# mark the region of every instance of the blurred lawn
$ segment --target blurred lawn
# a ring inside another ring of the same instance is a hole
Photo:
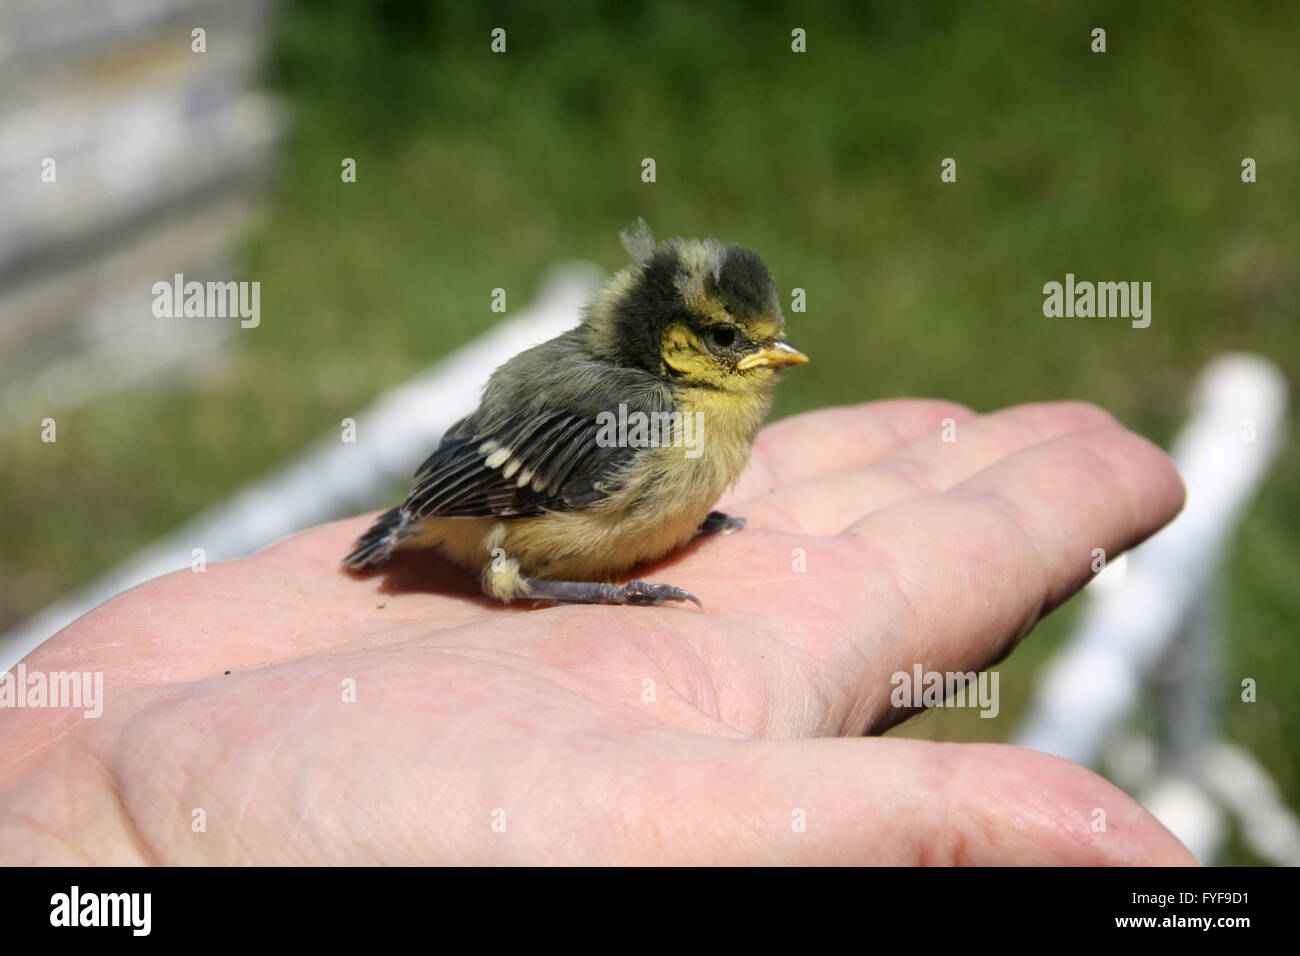
[[[236,335],[235,355],[180,386],[132,392],[61,417],[58,445],[4,438],[1,626],[34,611],[334,428],[381,392],[493,325],[489,290],[506,287],[512,308],[529,302],[543,269],[557,258],[586,257],[613,271],[625,261],[616,232],[639,214],[661,235],[712,235],[745,243],[762,253],[783,289],[806,288],[809,312],[788,315],[791,338],[815,360],[781,386],[776,413],[898,395],[940,395],[983,409],[1037,399],[1086,398],[1166,445],[1184,414],[1188,385],[1206,360],[1226,349],[1271,355],[1296,382],[1300,123],[1300,4],[1276,3],[835,4],[793,14],[774,4],[661,5],[587,1],[544,9],[510,5],[474,10],[392,0],[364,5],[338,0],[292,6],[283,18],[271,78],[297,117],[272,194],[271,218],[245,248],[246,277],[262,282],[262,327]],[[1230,651],[1222,703],[1231,735],[1265,762],[1293,806],[1300,806],[1300,543],[1300,463],[1292,440],[1240,531],[1226,580]],[[1002,666],[1002,720],[980,720],[974,711],[930,712],[901,732],[944,739],[1003,739],[1012,732],[1035,670],[1069,629],[1068,605]],[[1119,319],[1044,319],[1041,287],[1069,271],[1081,279],[1152,281],[1153,324],[1142,331]],[[1240,676],[1259,680],[1259,703],[1245,706],[1234,695]],[[1088,52],[1092,27],[1108,29],[1108,53]],[[489,32],[508,30],[508,54],[489,54]],[[357,159],[358,183],[340,184],[340,159]],[[807,29],[808,54],[790,53],[790,29]],[[1242,157],[1258,160],[1258,184],[1240,182]],[[940,183],[940,160],[957,159],[958,183]],[[642,184],[640,161],[656,158],[658,182]]]

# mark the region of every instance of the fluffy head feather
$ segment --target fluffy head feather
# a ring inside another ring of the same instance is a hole
[[[771,388],[776,367],[805,359],[781,342],[784,324],[776,283],[761,258],[745,247],[712,239],[675,238],[656,244],[645,221],[640,219],[620,235],[634,261],[611,279],[587,312],[587,341],[595,358],[620,366],[649,372],[671,383],[735,391],[763,390]],[[754,355],[773,353],[773,348],[798,357],[791,361],[755,362]]]

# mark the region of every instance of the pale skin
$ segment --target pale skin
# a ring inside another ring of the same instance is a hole
[[[1180,510],[1184,488],[1165,454],[1090,405],[1026,405],[979,417],[952,403],[905,399],[816,412],[775,423],[760,434],[749,470],[719,508],[749,519],[742,532],[703,538],[636,576],[689,588],[705,607],[500,606],[479,594],[475,579],[427,553],[402,553],[376,574],[349,575],[337,565],[370,516],[319,526],[244,559],[168,575],[107,602],[29,656],[27,669],[104,671],[106,704],[99,720],[66,710],[0,710],[0,863],[290,863],[1191,864],[1188,851],[1123,792],[1081,766],[1012,746],[947,744],[874,736],[908,715],[890,706],[890,676],[919,662],[928,670],[964,671],[992,666],[1045,614],[1089,580],[1094,547],[1113,556],[1157,530]],[[956,442],[939,440],[946,418],[956,421]],[[1095,832],[1096,809],[1105,810],[1106,831]]]

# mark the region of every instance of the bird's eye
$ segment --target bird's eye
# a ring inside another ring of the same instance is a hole
[[[737,331],[731,326],[711,326],[706,332],[706,343],[711,349],[724,350],[731,348],[735,344]]]

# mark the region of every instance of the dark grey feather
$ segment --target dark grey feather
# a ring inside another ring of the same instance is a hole
[[[478,410],[449,430],[437,449],[417,470],[413,488],[400,511],[413,521],[431,517],[523,517],[588,508],[620,488],[620,474],[646,449],[602,446],[597,443],[600,412],[618,415],[622,403],[629,412],[660,413],[673,409],[666,386],[644,370],[612,367],[588,358],[581,327],[517,356],[492,375]],[[503,471],[511,461],[519,464],[508,478]],[[501,460],[494,468],[487,463],[494,455]]]

